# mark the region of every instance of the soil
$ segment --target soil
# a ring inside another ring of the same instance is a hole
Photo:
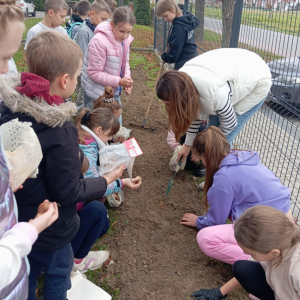
[[[132,129],[131,137],[135,137],[139,144],[144,154],[136,158],[133,170],[134,176],[140,175],[143,179],[142,187],[138,191],[125,189],[125,202],[115,210],[119,212],[119,219],[113,226],[117,227],[117,235],[107,235],[100,243],[108,244],[108,250],[114,263],[107,268],[107,277],[111,286],[120,288],[119,300],[156,299],[173,300],[189,299],[191,293],[202,288],[212,288],[220,286],[232,277],[231,266],[225,264],[209,258],[200,251],[196,241],[197,230],[179,224],[184,213],[204,214],[206,210],[201,200],[191,175],[185,172],[179,172],[174,180],[170,194],[166,198],[166,189],[170,178],[174,173],[169,168],[168,164],[172,154],[166,143],[167,129],[167,117],[161,102],[156,99],[150,111],[146,127],[157,128],[155,132],[130,125],[130,121],[141,125],[148,103],[152,96],[152,90],[147,85],[147,76],[145,71],[141,66],[131,70],[134,83],[134,88],[131,96],[122,96],[124,109],[123,120],[123,126]],[[226,299],[249,299],[244,292],[239,292]]]

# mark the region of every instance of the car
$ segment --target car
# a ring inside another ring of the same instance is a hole
[[[17,3],[21,8],[24,13],[25,17],[28,17],[30,15],[33,17],[37,16],[36,15],[35,6],[32,1],[24,0],[18,0]]]
[[[296,57],[284,58],[268,62],[268,65],[270,69],[272,77],[272,85],[271,90],[269,94],[268,100],[275,101],[281,103],[286,103],[290,104],[300,110],[300,56]]]

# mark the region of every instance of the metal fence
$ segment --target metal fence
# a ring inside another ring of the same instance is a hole
[[[299,225],[300,213],[300,175],[299,171],[300,157],[300,35],[300,0],[289,1],[281,0],[224,0],[222,5],[222,1],[214,1],[196,0],[194,4],[185,2],[185,8],[189,9],[200,21],[200,26],[195,32],[195,38],[200,54],[206,51],[223,47],[238,47],[253,51],[260,55],[268,64],[272,74],[273,84],[267,100],[263,106],[245,126],[233,143],[236,148],[249,149],[258,151],[262,162],[291,190],[291,202],[293,214]],[[156,18],[155,29],[154,48],[160,54],[165,51],[169,25],[161,19]]]

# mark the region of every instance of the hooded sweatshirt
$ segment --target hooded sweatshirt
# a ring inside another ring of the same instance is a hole
[[[234,222],[248,209],[257,205],[267,205],[279,210],[286,214],[290,209],[290,190],[282,184],[279,179],[275,177],[274,173],[261,163],[257,152],[245,151],[231,151],[221,162],[219,170],[215,173],[212,186],[208,191],[207,196],[209,207],[207,215],[199,216],[195,224],[199,230],[206,227],[211,226],[225,224],[228,217]]]
[[[199,20],[193,15],[187,11],[183,11],[183,15],[174,19],[169,34],[167,41],[169,47],[169,51],[162,54],[161,59],[168,63],[175,63],[174,69],[177,70],[181,68],[186,62],[198,55],[197,49],[197,45],[195,43],[194,31],[199,25]]]

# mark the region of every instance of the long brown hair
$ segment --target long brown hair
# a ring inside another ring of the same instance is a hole
[[[159,79],[156,86],[156,91],[157,97],[167,103],[166,108],[169,120],[169,131],[171,127],[177,141],[182,135],[186,133],[188,129],[192,122],[196,120],[200,110],[199,94],[196,88],[191,79],[187,74],[173,70],[169,70],[162,74]]]
[[[282,254],[282,251],[292,248],[298,243],[300,243],[300,228],[293,224],[290,220],[284,213],[274,208],[267,206],[256,206],[249,209],[241,215],[234,225],[234,232],[237,242],[244,247],[263,254],[267,254],[274,249],[278,249]],[[277,263],[277,265],[281,263],[282,257],[281,255]]]
[[[90,138],[90,136],[83,128],[82,130],[81,124],[87,127],[93,131],[97,127],[102,127],[102,131],[106,131],[110,130],[109,135],[114,135],[118,132],[120,127],[120,123],[110,110],[106,108],[99,108],[92,111],[86,108],[82,108],[78,113],[75,118],[74,124],[77,127],[79,140],[80,145],[85,143],[85,138]]]
[[[108,86],[106,86],[105,89],[104,94],[94,101],[93,106],[94,109],[100,108],[102,107],[107,108],[113,113],[121,109],[122,109],[122,107],[118,101],[114,99],[114,91],[112,87]]]
[[[24,21],[24,14],[21,9],[16,3],[16,0],[0,0],[0,35],[4,37],[4,32],[9,24],[14,20],[22,22]]]
[[[207,194],[209,190],[213,183],[213,178],[215,174],[219,169],[222,161],[230,152],[230,145],[222,131],[214,126],[212,126],[207,129],[199,133],[196,137],[193,144],[193,150],[192,148],[193,155],[200,155],[205,158],[206,166],[206,175],[204,189],[204,199],[207,206],[208,206]]]

